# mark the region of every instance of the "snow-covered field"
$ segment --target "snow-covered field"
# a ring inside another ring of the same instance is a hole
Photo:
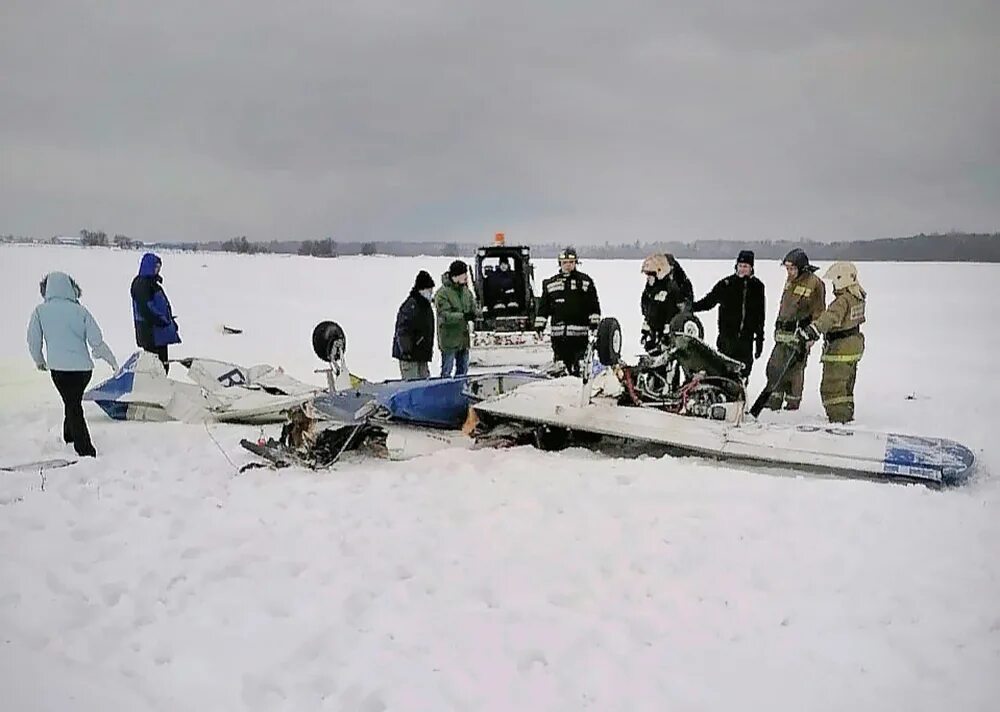
[[[47,473],[0,473],[0,683],[4,710],[752,710],[994,710],[1000,706],[1000,498],[997,428],[1000,265],[860,264],[861,278],[869,293],[868,352],[861,364],[857,389],[859,426],[951,437],[977,449],[987,474],[960,491],[768,474],[696,459],[615,460],[582,451],[446,451],[409,462],[348,464],[329,474],[233,470],[250,459],[237,442],[254,428],[111,422],[87,404],[98,459]],[[308,338],[315,322],[333,317],[347,329],[351,370],[374,380],[397,374],[389,353],[394,314],[419,268],[428,268],[438,281],[449,259],[249,257],[166,253],[162,272],[185,340],[173,353],[284,366],[292,376],[321,383]],[[46,375],[35,371],[23,343],[26,324],[44,272],[58,268],[75,275],[120,362],[134,345],[128,291],[139,253],[71,248],[1,246],[0,251],[0,464],[72,454],[61,442],[59,400]],[[628,346],[638,349],[640,276],[637,261],[584,261],[582,268],[596,279],[605,313],[620,317]],[[820,420],[817,356],[809,365],[803,411],[762,416],[773,419]],[[730,262],[686,262],[698,297],[732,268]],[[772,323],[784,270],[762,259],[756,271],[766,283]],[[764,385],[762,359],[750,386],[754,394]],[[239,337],[220,333],[222,322],[246,330]],[[541,260],[541,277],[555,269],[554,261]],[[714,312],[705,318],[711,340],[715,335]],[[99,363],[95,383],[111,374]]]

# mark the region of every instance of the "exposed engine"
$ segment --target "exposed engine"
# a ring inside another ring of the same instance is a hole
[[[653,407],[679,414],[719,420],[731,419],[734,409],[740,409],[747,399],[740,375],[742,364],[721,354],[696,337],[676,333],[661,352],[641,357],[635,366],[615,365],[615,373],[625,389],[618,401],[622,405]]]

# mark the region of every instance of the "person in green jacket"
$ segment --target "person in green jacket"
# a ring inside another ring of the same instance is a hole
[[[468,372],[470,344],[471,340],[469,323],[475,321],[475,303],[473,295],[468,286],[468,267],[464,262],[457,260],[451,263],[449,270],[442,275],[441,284],[434,296],[434,301],[436,312],[438,344],[441,355],[441,377],[451,377],[453,370],[455,376],[462,376]]]

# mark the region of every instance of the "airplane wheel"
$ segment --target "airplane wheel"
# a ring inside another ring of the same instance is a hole
[[[698,317],[689,312],[683,312],[674,317],[670,324],[670,330],[674,333],[680,333],[700,339],[704,339],[704,328]]]
[[[346,335],[340,325],[332,321],[323,321],[315,327],[312,336],[312,342],[314,353],[325,362],[330,362],[335,354],[342,355],[346,350]]]
[[[622,335],[618,320],[613,317],[605,317],[599,324],[597,332],[597,350],[600,363],[605,366],[615,366],[620,362],[621,356]]]

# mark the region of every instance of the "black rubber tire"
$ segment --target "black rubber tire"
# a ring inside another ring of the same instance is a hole
[[[622,338],[620,325],[617,319],[613,317],[607,317],[601,320],[597,330],[597,339],[596,343],[598,356],[601,364],[605,366],[615,366],[621,361],[621,352]]]
[[[340,325],[332,321],[323,321],[316,326],[312,334],[312,344],[314,352],[320,360],[327,362],[329,361],[332,348],[337,340],[343,340],[343,351],[346,351],[346,335]]]
[[[699,318],[692,313],[688,312],[682,312],[674,317],[671,321],[670,326],[671,333],[680,333],[696,337],[702,341],[704,338],[704,328],[702,323]]]
[[[534,443],[536,448],[545,451],[560,451],[566,448],[570,445],[571,437],[571,431],[567,429],[546,425],[541,425],[534,429]]]

